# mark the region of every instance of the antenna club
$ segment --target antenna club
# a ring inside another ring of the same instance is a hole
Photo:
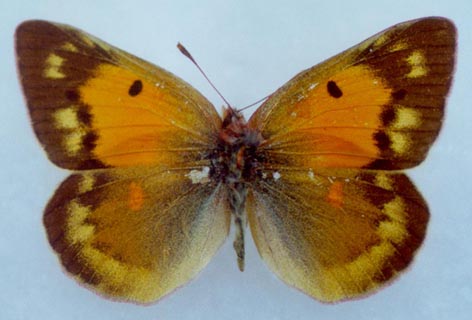
[[[178,41],[177,47],[183,55],[184,55],[188,58],[193,62],[196,63],[192,56],[186,48],[179,42]]]
[[[183,55],[185,55],[194,64],[210,85],[222,99],[227,105],[228,107],[232,106],[229,103],[214,85],[199,65],[194,59],[188,50],[179,42],[178,41],[177,46],[177,47]]]

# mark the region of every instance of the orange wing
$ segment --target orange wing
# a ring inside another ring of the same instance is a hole
[[[402,169],[414,166],[423,160],[440,129],[444,112],[445,99],[450,88],[455,57],[455,28],[451,22],[443,18],[427,18],[399,24],[320,64],[299,74],[276,92],[256,112],[249,121],[250,127],[259,129],[266,140],[261,148],[274,166],[311,168],[326,167],[385,169]]]
[[[107,44],[84,32],[65,25],[41,21],[27,21],[19,26],[16,32],[16,47],[20,77],[35,132],[50,158],[55,164],[68,169],[89,169],[111,167],[120,167],[152,164],[167,167],[181,166],[189,162],[199,162],[204,150],[215,144],[221,121],[213,106],[198,92],[182,80],[162,69]]]

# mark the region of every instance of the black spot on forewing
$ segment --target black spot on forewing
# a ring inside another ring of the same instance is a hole
[[[336,98],[340,98],[343,94],[341,90],[338,86],[335,81],[329,81],[327,84],[327,88],[328,92],[332,97]]]
[[[135,80],[132,85],[131,85],[129,89],[128,94],[133,97],[136,96],[142,91],[143,85],[141,80]]]

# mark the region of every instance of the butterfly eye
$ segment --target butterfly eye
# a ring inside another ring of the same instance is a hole
[[[336,98],[340,98],[343,94],[343,93],[336,83],[335,81],[329,81],[327,84],[327,88],[328,92],[332,97]]]
[[[133,97],[136,96],[142,91],[143,85],[141,80],[135,80],[132,85],[131,85],[129,89],[128,94]]]

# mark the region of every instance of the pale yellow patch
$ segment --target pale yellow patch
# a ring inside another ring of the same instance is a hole
[[[420,50],[416,50],[406,59],[411,68],[410,72],[407,75],[408,78],[416,78],[421,77],[427,75],[428,71],[426,65],[426,59],[423,54]]]
[[[393,128],[398,129],[407,129],[416,128],[420,126],[421,124],[421,116],[420,112],[412,108],[400,107],[401,108],[396,108],[396,112],[395,110],[396,116],[395,121],[392,126]]]
[[[86,134],[85,130],[76,130],[64,136],[64,143],[65,147],[69,154],[73,156],[77,155],[80,150],[82,149],[82,145],[83,139]]]
[[[408,48],[408,44],[404,42],[400,41],[396,43],[390,48],[389,47],[389,52],[394,52],[404,50]]]
[[[399,221],[404,222],[405,216],[405,205],[404,200],[400,197],[396,196],[394,199],[384,205],[384,213],[386,214],[392,219]]]
[[[77,108],[74,106],[70,106],[70,107],[62,109],[58,109],[54,114],[55,123],[57,128],[62,129],[72,129],[77,128],[81,125],[80,124],[77,113]]]
[[[384,221],[379,224],[377,231],[377,232],[381,237],[390,239],[393,243],[400,244],[404,240],[406,235],[407,235],[407,231],[404,225],[396,221]]]
[[[384,205],[383,212],[391,219],[389,220],[382,221],[379,225],[377,232],[382,239],[389,239],[395,243],[398,244],[402,243],[408,234],[405,225],[405,204],[402,198],[397,196],[391,201]]]
[[[84,194],[82,193],[88,192],[92,190],[96,180],[95,181],[95,177],[91,174],[84,174],[83,173],[82,178],[78,186],[78,190],[79,194]]]
[[[375,47],[377,48],[383,45],[387,41],[389,37],[384,34],[385,35],[380,36],[376,41],[375,39],[374,46]]]
[[[94,226],[84,224],[84,221],[91,212],[89,208],[80,204],[77,201],[73,200],[68,204],[68,215],[66,235],[67,240],[72,244],[84,243],[93,236],[94,232]]]
[[[82,41],[88,46],[90,47],[94,47],[95,45],[95,44],[92,39],[88,35],[82,34],[81,37]]]
[[[386,190],[392,190],[392,182],[390,176],[386,174],[382,173],[377,173],[375,179],[375,185],[376,185]]]
[[[350,263],[337,266],[324,270],[318,279],[320,290],[319,295],[333,301],[346,297],[347,291],[353,291],[356,295],[359,287],[374,287],[375,285],[371,277],[377,273],[379,268],[389,257],[394,255],[396,250],[390,242],[385,240],[362,254],[356,259]],[[343,279],[343,285],[341,288],[339,279]]]
[[[136,301],[147,302],[154,300],[156,295],[156,290],[151,290],[156,285],[150,286],[150,284],[158,284],[159,289],[165,292],[171,291],[166,286],[166,281],[162,280],[158,273],[152,272],[142,267],[138,267],[123,263],[100,251],[90,245],[86,245],[81,252],[82,257],[94,271],[97,275],[101,276],[102,280],[97,286],[98,290],[104,292],[109,292],[111,288],[126,288],[125,297]]]
[[[99,39],[95,37],[90,35],[82,34],[81,37],[84,42],[87,46],[92,47],[92,48],[97,46],[105,50],[106,51],[111,51],[111,47],[107,44]]]
[[[370,250],[363,253],[356,259],[350,263],[337,266],[325,270],[318,280],[320,289],[317,294],[326,297],[328,291],[330,299],[334,300],[345,297],[346,292],[344,288],[348,289],[360,287],[364,285],[368,287],[376,287],[375,283],[369,275],[375,275],[378,271],[379,266],[382,266],[387,259],[396,254],[396,249],[392,244],[392,242],[397,244],[402,243],[408,234],[408,232],[405,227],[405,208],[403,200],[398,196],[384,206],[384,212],[391,220],[381,222],[377,232],[382,241],[377,245],[372,247]],[[344,287],[339,287],[339,279],[344,279]],[[386,176],[378,175],[379,181],[385,180]],[[379,184],[384,184],[387,182],[379,182]],[[326,292],[322,291],[326,288]]]
[[[78,48],[73,44],[69,42],[66,42],[65,44],[61,46],[61,50],[62,49],[66,51],[77,53],[78,52]]]
[[[60,69],[65,59],[53,53],[51,53],[46,60],[45,63],[46,64],[43,75],[47,78],[52,79],[61,79],[65,77],[65,74],[60,71]]]
[[[398,154],[404,154],[409,148],[411,144],[411,141],[407,134],[406,134],[402,132],[390,131],[388,134],[390,138],[391,142],[391,147],[394,152]]]

